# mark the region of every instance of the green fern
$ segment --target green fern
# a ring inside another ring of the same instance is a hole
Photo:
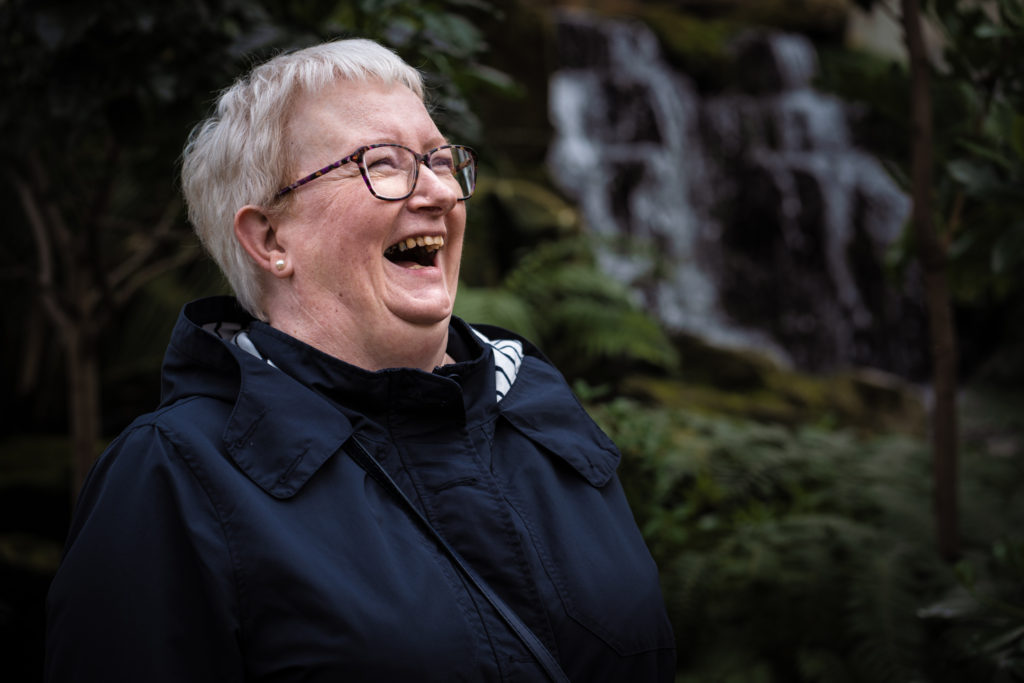
[[[927,447],[908,438],[863,440],[848,433],[741,422],[649,407],[621,399],[592,407],[593,414],[623,450],[622,479],[661,573],[667,602],[677,632],[682,670],[697,680],[744,680],[745,675],[768,681],[908,681],[919,679],[925,630],[915,611],[932,596],[944,568],[931,550],[930,499],[921,475],[927,464]],[[718,657],[737,657],[745,664],[737,669]]]
[[[464,319],[476,323],[493,324],[513,331],[529,339],[536,339],[538,333],[534,325],[533,314],[530,308],[522,298],[507,290],[494,288],[472,288],[461,284],[455,304],[455,314]]]
[[[535,341],[550,355],[557,366],[569,376],[614,379],[616,364],[641,365],[668,370],[677,365],[676,352],[661,326],[635,304],[629,291],[621,284],[600,271],[595,261],[593,239],[571,236],[540,243],[523,256],[506,278],[502,287],[486,289],[461,288],[456,312],[472,322],[494,322],[510,328]]]

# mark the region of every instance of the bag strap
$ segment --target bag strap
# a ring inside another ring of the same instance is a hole
[[[501,617],[528,649],[554,683],[571,683],[561,668],[556,659],[533,632],[520,618],[461,557],[456,551],[430,523],[424,515],[412,502],[382,467],[368,452],[359,440],[354,435],[346,444],[345,451],[358,464],[382,487],[401,501],[413,517],[440,546],[456,566],[497,611]],[[354,447],[347,446],[354,443]]]

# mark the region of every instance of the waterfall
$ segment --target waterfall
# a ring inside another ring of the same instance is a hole
[[[600,249],[600,264],[610,275],[629,285],[640,303],[672,330],[724,346],[754,348],[805,369],[826,370],[849,365],[868,365],[908,375],[920,371],[921,312],[912,294],[885,281],[884,251],[899,237],[910,203],[875,159],[855,146],[848,122],[848,105],[811,87],[818,60],[812,44],[803,36],[752,32],[735,43],[739,82],[721,94],[701,98],[686,75],[675,72],[662,58],[656,37],[644,25],[567,13],[559,19],[559,67],[550,79],[550,116],[555,132],[548,159],[553,180],[579,205],[588,229],[600,236],[626,236],[649,250]]]
[[[696,94],[687,79],[671,71],[660,57],[660,48],[653,34],[639,25],[600,21],[579,15],[560,24],[563,67],[551,76],[549,102],[556,135],[549,152],[549,163],[556,184],[579,204],[589,230],[603,236],[625,235],[650,246],[656,253],[647,255],[602,249],[598,256],[606,272],[631,286],[643,280],[646,286],[635,289],[641,302],[672,330],[699,331],[701,337],[725,346],[775,348],[759,331],[731,325],[721,308],[712,271],[704,266],[703,244],[715,230],[693,193],[705,175],[703,155],[694,153],[700,119]],[[659,263],[668,263],[671,270],[657,279],[649,275],[659,269]]]

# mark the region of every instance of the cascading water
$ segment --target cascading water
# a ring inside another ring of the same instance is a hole
[[[657,41],[650,32],[633,25],[592,20],[577,16],[560,24],[561,67],[551,78],[549,99],[555,134],[548,160],[560,188],[578,201],[589,229],[601,236],[625,235],[649,247],[656,253],[600,251],[601,264],[609,274],[635,287],[645,306],[672,329],[698,332],[713,343],[730,346],[769,345],[767,338],[754,330],[731,325],[721,309],[713,275],[706,267],[701,248],[708,236],[702,233],[715,229],[690,191],[706,176],[702,155],[694,153],[699,121],[698,100],[689,83],[663,63]],[[650,273],[668,269],[658,278]]]
[[[887,283],[882,266],[884,251],[899,236],[910,205],[876,160],[852,145],[845,103],[811,89],[817,58],[811,42],[797,35],[751,34],[735,44],[740,75],[737,90],[701,100],[688,79],[664,63],[655,36],[642,25],[567,13],[559,21],[560,68],[551,77],[549,103],[555,133],[548,164],[561,189],[578,202],[589,230],[604,236],[626,236],[651,248],[647,251],[601,249],[601,264],[611,275],[630,285],[644,305],[671,329],[723,346],[755,348],[806,369],[825,370],[848,365],[868,365],[911,376],[921,371],[920,317],[912,299]]]

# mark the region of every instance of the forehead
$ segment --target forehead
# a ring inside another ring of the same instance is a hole
[[[404,85],[386,85],[378,83],[341,80],[315,92],[304,92],[297,97],[291,109],[285,131],[287,148],[291,159],[298,161],[310,153],[320,158],[325,151],[336,156],[347,153],[359,146],[379,142],[398,142],[415,148],[440,139],[440,134],[419,97]]]

